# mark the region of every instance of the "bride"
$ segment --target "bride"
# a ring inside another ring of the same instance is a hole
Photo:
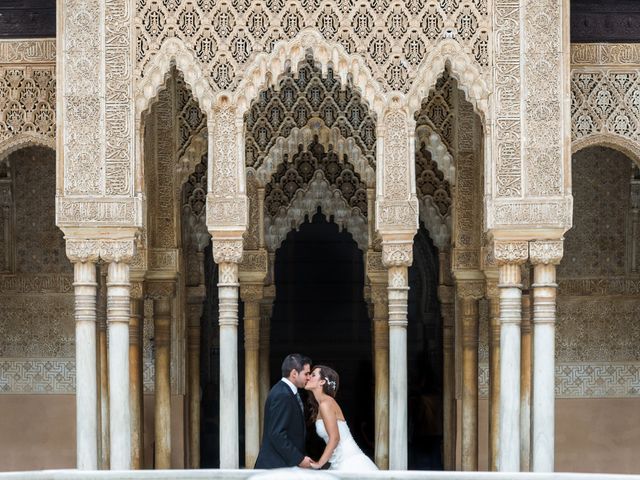
[[[334,398],[338,390],[339,382],[339,376],[333,369],[322,365],[318,365],[313,368],[305,389],[312,393],[309,397],[311,418],[315,423],[316,433],[325,441],[326,446],[322,455],[317,462],[311,462],[311,467],[315,469],[321,469],[326,463],[330,461],[330,470],[352,471],[356,472],[378,470],[377,466],[363,453],[356,443],[351,434],[341,409]]]

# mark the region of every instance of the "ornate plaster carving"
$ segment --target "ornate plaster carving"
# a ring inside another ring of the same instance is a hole
[[[94,240],[90,239],[85,239],[67,238],[66,243],[66,251],[67,255],[72,262],[77,262],[96,261],[98,257],[107,262],[120,262],[129,263],[135,254],[136,247],[136,243],[134,239],[127,240],[107,239]]]
[[[250,2],[212,3],[146,3],[139,8],[136,24],[139,34],[137,53],[139,68],[144,70],[146,65],[155,55],[169,36],[175,36],[185,43],[187,48],[195,53],[200,63],[211,78],[211,84],[217,89],[244,90],[240,72],[250,70],[251,60],[271,53],[274,59],[293,58],[279,51],[278,46],[288,39],[298,39],[310,30],[314,32],[313,39],[296,47],[303,50],[313,45],[328,50],[322,55],[336,64],[343,63],[345,68],[352,66],[353,59],[349,54],[357,54],[359,69],[366,67],[389,89],[407,91],[412,79],[418,77],[419,66],[429,61],[427,53],[448,37],[463,46],[462,50],[483,69],[489,65],[488,38],[489,19],[487,3],[474,1],[455,1],[445,0],[434,5],[423,2],[390,4],[386,2],[355,8],[353,3],[333,2],[324,5],[304,1],[282,2],[254,5]],[[262,67],[262,72],[269,71],[269,67]]]

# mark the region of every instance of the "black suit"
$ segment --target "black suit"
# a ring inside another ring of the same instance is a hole
[[[262,443],[255,467],[262,469],[290,467],[297,466],[304,459],[306,429],[304,415],[296,398],[289,385],[281,380],[273,386],[267,398],[264,411],[264,426]]]

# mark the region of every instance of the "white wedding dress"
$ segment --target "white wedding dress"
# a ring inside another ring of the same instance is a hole
[[[329,470],[335,470],[357,472],[378,470],[377,466],[366,456],[358,446],[352,436],[346,421],[342,420],[337,420],[340,437],[339,442],[329,460],[331,464]],[[329,437],[322,420],[318,419],[315,424],[317,433],[325,442],[328,442]]]

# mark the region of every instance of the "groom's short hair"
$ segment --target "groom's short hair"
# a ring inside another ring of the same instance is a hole
[[[304,368],[305,365],[311,365],[312,363],[311,359],[308,357],[298,353],[294,353],[288,355],[284,360],[282,364],[281,370],[283,378],[288,378],[291,371],[295,370],[300,373]]]

